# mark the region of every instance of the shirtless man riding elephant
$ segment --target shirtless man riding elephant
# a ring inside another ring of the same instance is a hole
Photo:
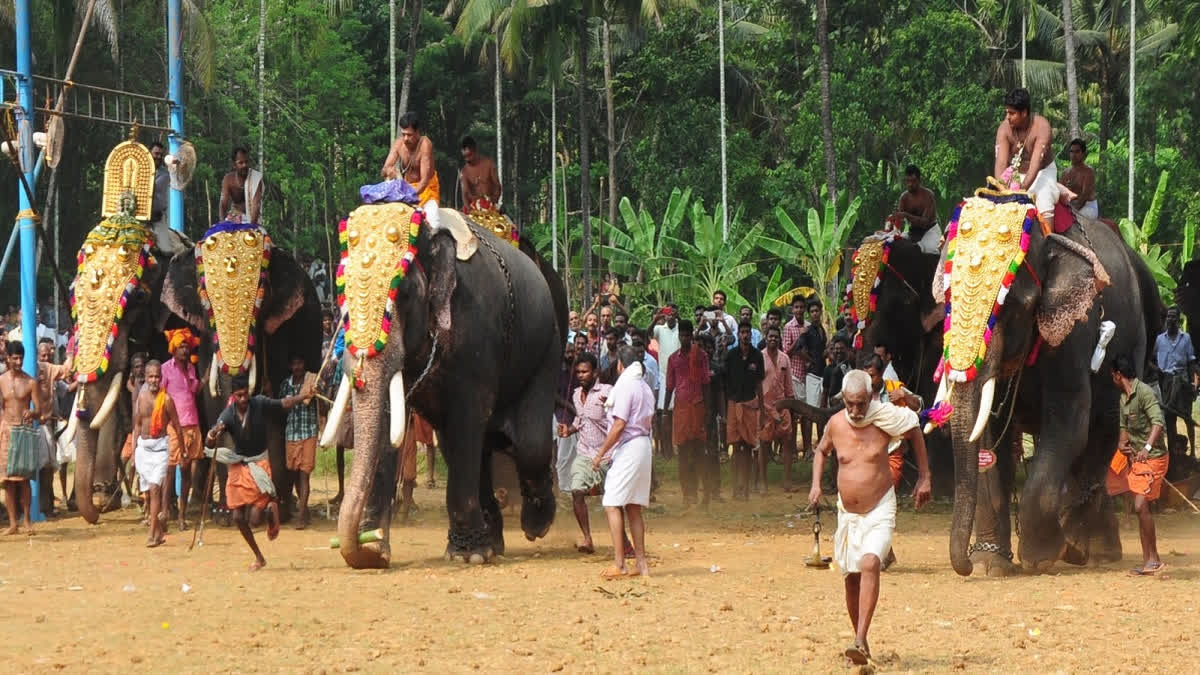
[[[440,184],[434,159],[432,140],[420,132],[420,117],[414,112],[409,111],[403,114],[397,123],[401,134],[394,141],[381,170],[381,175],[386,181],[401,178],[411,185],[418,196],[418,206],[424,210],[427,222],[435,231],[441,225],[438,211],[440,199]]]

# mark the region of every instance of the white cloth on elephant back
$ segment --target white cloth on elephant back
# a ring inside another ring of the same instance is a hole
[[[861,572],[861,561],[866,554],[874,554],[882,563],[890,549],[895,526],[897,503],[894,486],[889,489],[872,510],[865,514],[853,513],[845,510],[840,494],[837,502],[838,510],[838,526],[834,536],[834,560],[841,570],[843,576]]]
[[[1056,164],[1052,161],[1045,167],[1040,169],[1034,181],[1030,187],[1029,192],[1033,198],[1038,212],[1043,214],[1053,213],[1055,205],[1059,201],[1060,194]]]
[[[138,474],[140,491],[145,492],[151,488],[162,485],[165,479],[167,470],[169,442],[167,436],[155,439],[145,438],[138,439],[134,457],[136,470]]]

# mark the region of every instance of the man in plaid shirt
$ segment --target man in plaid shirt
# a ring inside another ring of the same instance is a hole
[[[310,522],[308,503],[310,492],[310,475],[315,467],[315,460],[318,424],[316,402],[312,400],[296,405],[288,411],[285,431],[286,453],[286,466],[288,470],[297,472],[297,487],[299,506],[299,520],[296,529],[304,529]],[[279,394],[281,398],[299,395],[303,390],[305,382],[309,376],[306,372],[304,357],[294,354],[289,360],[290,377],[284,379],[279,388]]]
[[[794,395],[798,400],[805,400],[806,380],[809,358],[804,338],[808,330],[805,319],[806,299],[797,293],[792,299],[791,308],[793,317],[783,328],[781,348],[788,356]],[[811,449],[811,422],[797,415],[796,421],[802,432],[803,447],[806,457]]]

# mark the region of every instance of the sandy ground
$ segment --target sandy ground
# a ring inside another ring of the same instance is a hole
[[[549,538],[530,544],[520,535],[517,514],[506,514],[508,556],[482,568],[442,562],[447,525],[440,491],[418,488],[415,523],[393,529],[394,568],[386,571],[352,571],[327,546],[334,524],[322,519],[306,532],[285,528],[277,542],[262,542],[269,567],[249,574],[250,554],[234,529],[210,528],[196,551],[186,552],[192,533],[171,533],[165,547],[147,551],[136,507],[104,516],[96,527],[75,516],[41,524],[37,536],[0,537],[0,637],[7,672],[89,671],[212,672],[472,671],[659,672],[848,672],[840,651],[851,642],[839,572],[809,570],[804,563],[812,548],[811,518],[796,515],[801,499],[777,492],[746,504],[722,503],[711,513],[682,514],[679,492],[667,484],[648,520],[653,579],[602,583],[598,577],[610,554],[606,530],[598,530],[599,554],[584,557],[573,550],[577,529],[570,512],[561,510]],[[1158,579],[1127,576],[1139,548],[1133,516],[1121,516],[1125,561],[1101,568],[1061,568],[1053,575],[996,580],[956,577],[947,560],[948,505],[938,503],[919,515],[903,502],[896,547],[901,563],[886,575],[871,637],[879,671],[1105,672],[1191,670],[1200,641],[1200,516],[1175,512],[1159,515],[1159,546],[1171,569]],[[822,552],[829,554],[834,519],[826,512]],[[604,525],[597,506],[592,523]]]

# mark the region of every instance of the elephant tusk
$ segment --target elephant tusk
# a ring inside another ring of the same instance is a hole
[[[930,407],[933,408],[937,406],[940,402],[948,398],[947,385],[948,377],[944,374],[939,383],[939,386],[933,402]],[[934,428],[931,422],[925,425],[923,432],[926,435],[930,434]]]
[[[251,361],[248,379],[249,391],[252,395],[256,391],[257,377],[257,355],[251,357]]]
[[[975,442],[982,434],[990,414],[995,392],[995,377],[989,379],[984,383],[981,393],[980,405],[974,427],[969,437],[969,442]]]
[[[208,383],[210,396],[215,399],[218,398],[218,390],[219,368],[218,362],[219,356],[215,354],[213,354],[210,364]]]
[[[73,441],[78,430],[78,417],[77,413],[83,398],[84,388],[81,386],[76,393],[73,399],[67,426],[63,435],[66,439],[64,442],[68,444]]]
[[[108,420],[117,401],[123,379],[123,373],[117,373],[112,379],[108,390],[99,410],[93,418],[90,424],[90,429],[95,430],[101,429]]]
[[[331,447],[335,445],[337,433],[348,402],[349,402],[351,385],[348,375],[344,375],[342,379],[330,411],[325,428],[320,440],[320,447]]]
[[[405,390],[402,372],[398,370],[391,379],[389,385],[390,408],[391,412],[390,439],[393,446],[399,448],[403,442],[407,419],[406,412]]]

